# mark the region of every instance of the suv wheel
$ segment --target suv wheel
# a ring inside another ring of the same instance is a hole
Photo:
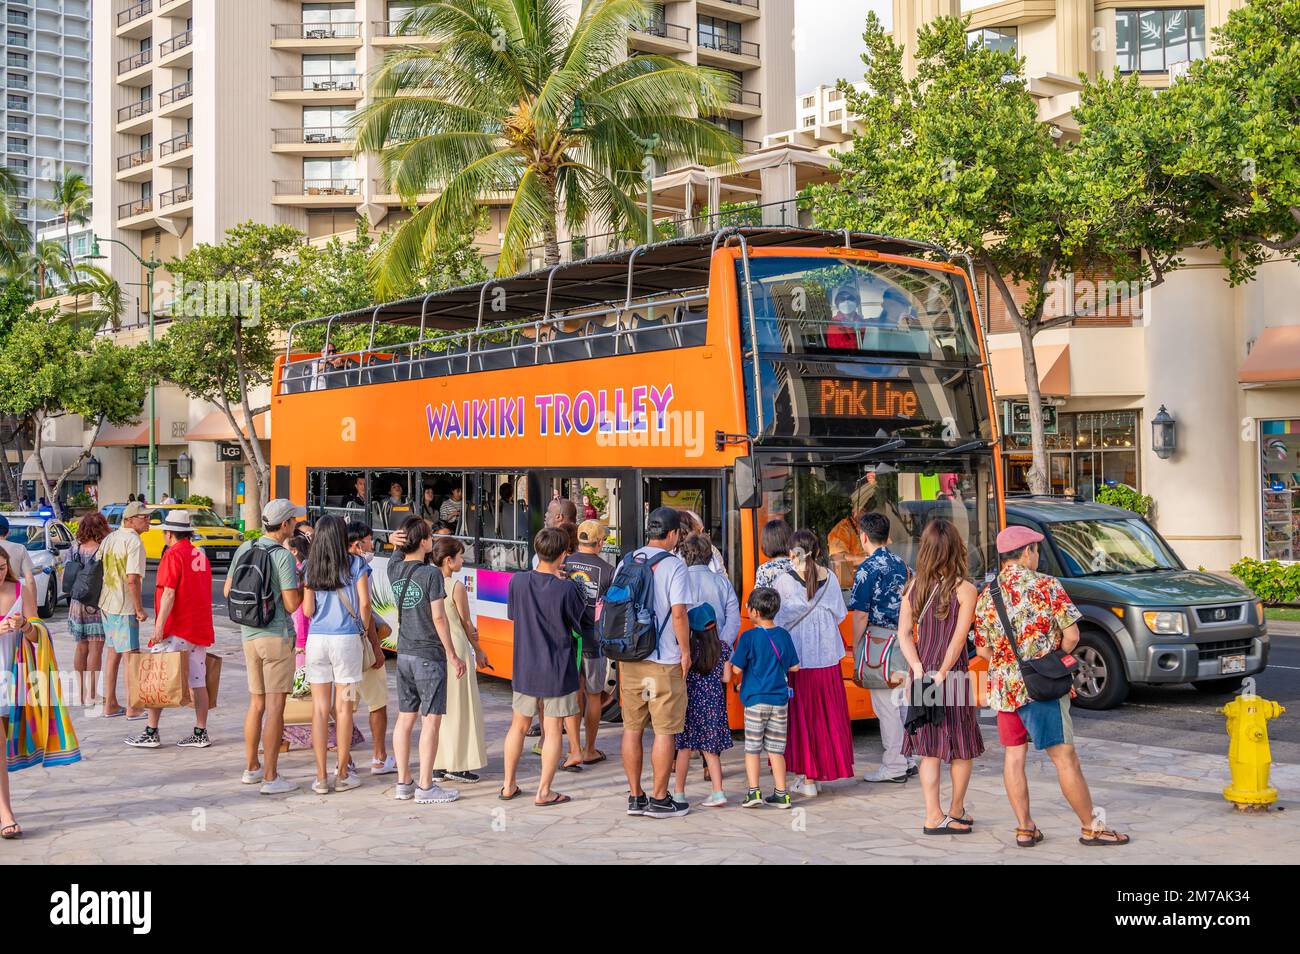
[[[42,619],[50,619],[54,614],[58,598],[58,593],[57,576],[51,573],[47,588],[47,590],[44,601],[38,609],[38,616]]]
[[[1122,703],[1128,695],[1129,683],[1123,660],[1110,637],[1092,628],[1082,628],[1080,641],[1074,652],[1082,664],[1081,672],[1075,676],[1074,684],[1077,694],[1075,704],[1084,709],[1101,710],[1113,708]]]

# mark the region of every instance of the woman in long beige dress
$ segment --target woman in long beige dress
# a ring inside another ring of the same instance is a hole
[[[446,712],[441,725],[438,748],[434,763],[434,778],[471,784],[480,780],[475,771],[486,765],[484,723],[475,666],[471,665],[463,679],[448,680]],[[488,666],[488,659],[481,646],[470,613],[466,587],[454,576],[463,567],[464,547],[460,540],[448,535],[436,536],[430,559],[443,573],[445,591],[444,606],[456,655],[463,659],[475,658],[477,666]]]

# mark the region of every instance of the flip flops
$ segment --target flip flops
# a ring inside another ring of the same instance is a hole
[[[559,766],[560,771],[573,773],[582,772],[584,763],[582,762],[562,764]]]
[[[503,801],[508,801],[516,799],[522,794],[522,790],[516,785],[514,792],[509,795],[504,795],[504,788],[499,792],[497,798]]]
[[[554,797],[550,800],[546,802],[534,802],[535,807],[549,807],[564,804],[572,801],[570,796],[557,793],[553,793]]]
[[[598,764],[607,760],[607,756],[599,750],[596,750],[596,757],[592,759],[584,759],[581,764],[587,766]]]
[[[20,825],[16,821],[8,825],[3,826],[0,830],[0,839],[7,840],[13,840],[19,838],[23,835],[23,831]]]
[[[923,827],[923,834],[928,835],[966,835],[971,834],[973,829],[969,827],[965,828],[953,828],[951,825],[965,823],[960,820],[945,815],[940,825],[933,827]]]

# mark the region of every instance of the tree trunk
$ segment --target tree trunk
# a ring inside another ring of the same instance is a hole
[[[558,238],[558,200],[553,182],[547,181],[545,185],[548,201],[548,218],[543,227],[543,235],[545,263],[548,267],[559,264],[561,259]]]
[[[249,400],[247,378],[242,351],[241,316],[236,316],[234,339],[238,392],[249,435],[245,437],[223,396],[222,406],[247,459],[253,462],[256,493],[256,498],[250,502],[246,496],[245,507],[251,507],[253,513],[260,514],[262,504],[269,499],[269,466],[265,459],[260,442],[257,438]]]
[[[37,462],[40,479],[42,494],[50,504],[54,511],[56,518],[61,518],[61,510],[52,492],[49,477],[42,454],[43,444],[43,430],[44,416],[37,414],[34,419],[33,453]]]
[[[0,474],[3,478],[3,485],[5,496],[17,506],[20,495],[20,488],[10,469],[9,458],[10,444],[16,440],[19,432],[16,426],[13,430],[6,432],[0,430]]]
[[[1031,494],[1046,494],[1050,492],[1042,410],[1042,397],[1039,382],[1033,332],[1025,322],[1019,322],[1019,328],[1026,385],[1026,398],[1029,406],[1032,464],[1027,476]]]

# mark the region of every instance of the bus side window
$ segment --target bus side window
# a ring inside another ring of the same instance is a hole
[[[527,482],[523,473],[483,474],[481,480],[480,507],[483,523],[482,540],[483,552],[478,565],[494,570],[524,570],[529,568],[529,514],[527,500]]]

